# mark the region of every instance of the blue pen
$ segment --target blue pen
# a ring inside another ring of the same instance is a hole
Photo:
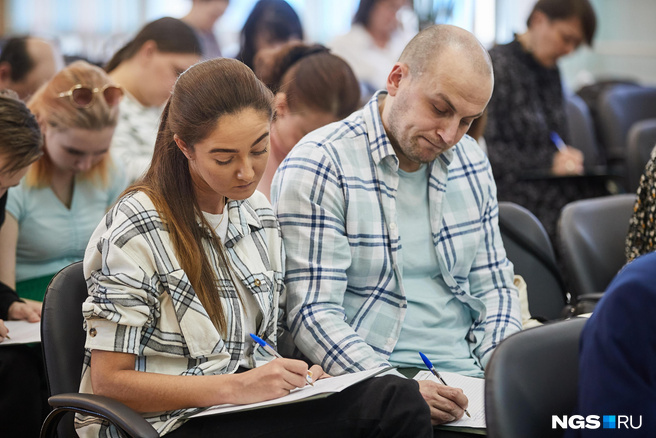
[[[423,361],[431,373],[435,375],[441,383],[445,386],[449,386],[444,380],[439,373],[435,368],[430,360],[421,352],[418,353],[421,357]],[[468,411],[468,410],[465,409],[464,411],[467,416],[471,418],[471,416]]]
[[[560,152],[564,151],[567,146],[560,136],[554,131],[551,131],[550,136],[551,141],[552,141]]]
[[[259,337],[254,334],[250,334],[251,338],[258,344],[266,351],[273,356],[279,358],[283,357],[265,341]],[[306,380],[309,385],[314,386],[312,382],[312,371],[308,371],[306,376]]]

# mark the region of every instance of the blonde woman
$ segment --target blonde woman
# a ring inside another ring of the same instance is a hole
[[[18,186],[10,191],[6,207],[7,215],[5,223],[0,231],[0,281],[15,289],[20,297],[42,301],[49,279],[59,270],[72,262],[83,258],[84,250],[94,228],[125,187],[126,181],[122,171],[112,163],[108,153],[118,114],[118,104],[124,92],[101,69],[79,60],[61,71],[49,82],[40,88],[28,102],[28,107],[37,118],[44,138],[44,154],[30,168]]]

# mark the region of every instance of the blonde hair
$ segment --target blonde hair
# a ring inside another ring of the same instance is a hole
[[[92,104],[85,108],[80,108],[74,105],[68,96],[60,97],[60,93],[66,92],[76,85],[81,85],[91,88],[101,89],[112,81],[103,70],[84,61],[76,61],[57,73],[52,79],[37,90],[27,103],[28,107],[36,117],[42,127],[49,127],[58,130],[65,130],[74,128],[99,131],[105,128],[116,126],[118,118],[118,105],[109,106],[101,94],[95,93]],[[37,187],[44,187],[49,186],[54,165],[48,154],[47,144],[45,144],[45,154],[31,166],[27,174],[26,182],[28,186]],[[106,154],[101,161],[81,176],[86,179],[99,179],[102,186],[106,186],[108,182],[107,172],[111,162],[110,154]]]

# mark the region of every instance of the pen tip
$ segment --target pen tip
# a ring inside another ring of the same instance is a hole
[[[465,411],[466,414],[470,419],[471,417],[470,413],[466,410]]]

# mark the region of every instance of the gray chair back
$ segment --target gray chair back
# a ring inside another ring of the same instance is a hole
[[[502,341],[496,348],[485,370],[485,397],[487,432],[488,438],[517,438],[538,437],[543,438],[562,437],[564,431],[550,428],[552,415],[569,415],[576,408],[577,399],[579,340],[586,318],[575,318],[570,320],[556,322],[519,332]]]
[[[649,160],[653,149],[656,144],[656,118],[636,122],[629,130],[627,148],[627,173],[628,177],[627,186],[627,190],[631,192],[636,192],[639,185],[640,179]]]
[[[631,126],[638,121],[651,118],[656,118],[656,87],[646,87],[621,84],[613,87],[603,93],[599,101],[598,115],[599,119],[600,143],[604,147],[606,156],[609,161],[614,160],[624,163],[626,158],[627,138]]]
[[[605,165],[606,160],[602,154],[597,141],[594,124],[589,108],[583,99],[575,93],[566,97],[565,104],[568,123],[569,142],[571,146],[580,150],[584,155],[584,166],[587,168],[594,168],[601,165]]]
[[[636,197],[634,194],[624,194],[577,201],[567,204],[561,212],[558,227],[558,238],[570,291],[576,297],[586,294],[603,292],[613,278],[625,263],[625,241]]]
[[[538,218],[525,208],[514,203],[508,202],[499,202],[499,227],[508,258],[513,264],[515,273],[522,276],[527,284],[527,293],[530,313],[535,318],[549,320],[560,318],[567,301],[563,278],[557,265],[553,247],[546,231]]]

